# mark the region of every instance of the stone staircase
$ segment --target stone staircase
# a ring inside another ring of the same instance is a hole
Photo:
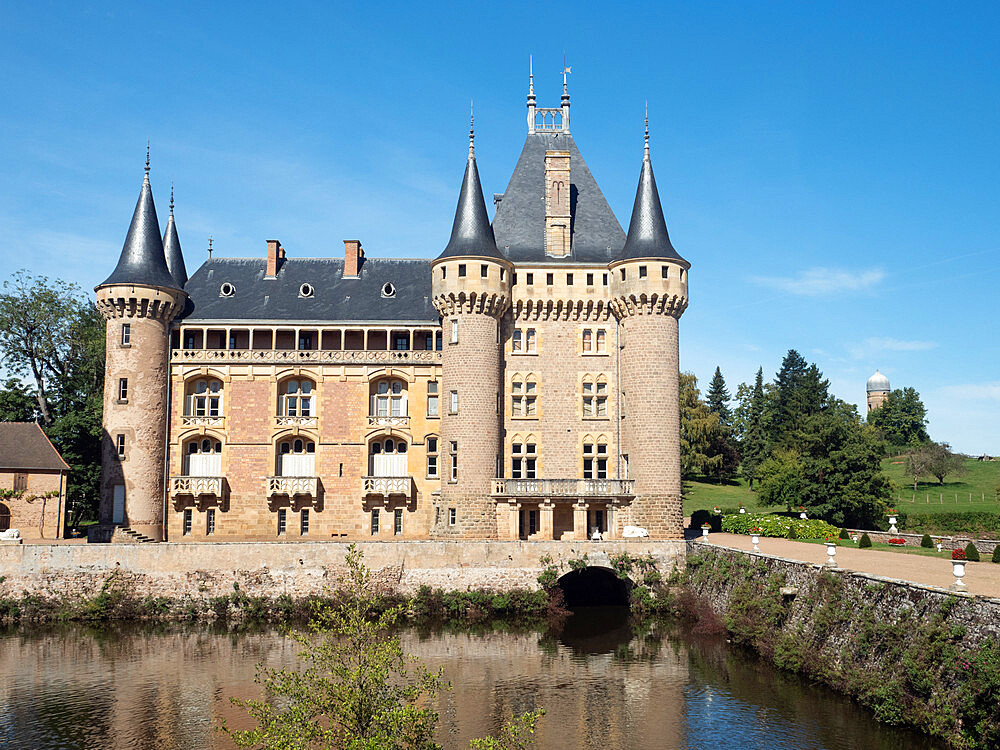
[[[111,543],[155,543],[156,541],[126,526],[116,527],[112,535]]]

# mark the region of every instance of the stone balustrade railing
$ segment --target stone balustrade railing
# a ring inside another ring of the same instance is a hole
[[[380,495],[384,496],[393,495],[404,495],[408,496],[411,494],[413,482],[411,476],[405,476],[401,477],[363,477],[365,495]]]
[[[185,476],[171,476],[170,481],[170,497],[189,495],[193,497],[206,496],[222,497],[225,477]]]
[[[492,495],[502,497],[620,497],[634,495],[634,480],[624,479],[518,479],[498,478],[493,480]]]
[[[368,416],[368,426],[373,427],[385,426],[392,427],[407,427],[409,423],[409,416]]]
[[[224,428],[225,424],[225,416],[204,416],[182,415],[182,426],[196,426]]]
[[[292,497],[298,495],[308,496],[316,498],[318,494],[318,477],[271,476],[267,478],[268,496],[285,495]]]
[[[275,426],[282,427],[292,426],[305,427],[316,427],[317,423],[317,417],[313,416],[282,416],[280,415],[275,417]]]
[[[352,364],[400,364],[413,363],[417,364],[442,363],[442,352],[427,350],[260,350],[238,349],[172,349],[171,358],[172,363],[210,364],[241,363],[284,364],[288,363],[307,364],[339,363]]]

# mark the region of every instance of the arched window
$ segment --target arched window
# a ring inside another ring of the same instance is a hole
[[[585,375],[582,384],[582,414],[584,418],[607,418],[607,378],[603,375],[595,376]]]
[[[281,440],[278,444],[277,470],[279,476],[304,477],[310,477],[315,476],[315,453],[316,447],[314,442],[308,438],[296,437]]]
[[[535,417],[536,413],[537,386],[536,377],[532,374],[522,375],[516,374],[512,376],[511,389],[511,416],[516,418]]]
[[[587,436],[583,445],[583,479],[608,479],[608,451],[607,438],[603,435],[594,440]]]
[[[536,469],[537,459],[537,444],[533,435],[529,435],[523,441],[519,436],[515,436],[511,446],[511,477],[517,479],[534,479],[537,475]]]
[[[0,531],[5,531],[10,528],[11,516],[9,507],[5,503],[0,503]]]
[[[388,437],[384,438],[377,438],[370,443],[369,460],[369,469],[371,476],[382,477],[401,477],[408,476],[407,459],[408,444],[405,440]]]
[[[200,417],[223,417],[223,383],[216,379],[206,379],[202,378],[189,383],[186,390],[185,416]]]
[[[292,417],[308,417],[313,415],[312,404],[312,397],[314,386],[312,380],[294,378],[282,382],[279,387],[279,402],[278,406],[279,416]]]
[[[403,380],[393,379],[384,379],[376,381],[373,385],[371,395],[370,414],[374,417],[403,417],[407,415],[406,385]]]
[[[222,475],[221,464],[222,442],[210,437],[197,437],[186,443],[184,461],[185,461],[184,472],[185,476],[210,477],[217,477]]]

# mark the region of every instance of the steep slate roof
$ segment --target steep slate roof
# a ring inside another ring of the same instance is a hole
[[[31,422],[0,422],[0,470],[15,471],[49,470],[56,471],[70,469],[37,423]]]
[[[536,133],[527,135],[522,151],[505,193],[497,208],[493,226],[497,246],[512,262],[583,262],[608,263],[618,255],[625,243],[625,234],[580,153],[571,135],[567,133]],[[561,150],[570,152],[571,202],[571,253],[564,257],[548,257],[544,249],[545,219],[544,163],[546,150]]]
[[[343,278],[344,259],[324,258],[287,258],[283,260],[274,279],[265,279],[266,262],[265,258],[216,258],[205,262],[191,277],[184,288],[190,298],[184,315],[185,321],[274,321],[439,323],[439,316],[431,302],[431,270],[427,259],[364,259],[357,278]],[[220,286],[227,282],[236,288],[232,297],[220,297]],[[300,288],[306,282],[314,288],[313,297],[300,297]],[[390,282],[396,290],[393,297],[382,297],[383,286]]]
[[[163,239],[164,252],[167,268],[178,287],[183,288],[188,278],[174,218],[173,205],[173,195],[171,194],[170,212],[165,233]]]
[[[683,260],[673,247],[668,234],[649,155],[647,134],[647,142],[626,242],[618,258],[624,260],[644,258],[666,258]]]
[[[470,143],[470,150],[449,243],[437,259],[462,256],[481,256],[502,259],[503,255],[498,250],[487,214],[475,157]]]
[[[147,171],[118,264],[112,273],[100,286],[115,284],[138,284],[176,289],[180,288],[167,268],[161,236],[150,184],[147,165]]]

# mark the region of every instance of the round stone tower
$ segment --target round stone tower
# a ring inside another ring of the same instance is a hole
[[[891,390],[888,378],[877,370],[867,381],[867,390],[868,412],[883,406]]]
[[[688,303],[688,264],[674,249],[669,238],[650,161],[647,127],[644,159],[626,242],[618,258],[610,264],[612,309],[619,322],[620,370],[620,411],[622,427],[622,478],[634,479],[634,498],[626,522],[646,528],[652,537],[683,537],[680,459],[679,376],[678,322]]]
[[[442,317],[443,339],[442,372],[441,448],[443,463],[441,498],[435,512],[431,535],[437,537],[495,538],[497,534],[496,513],[491,493],[501,447],[499,320],[509,305],[512,265],[498,250],[486,211],[474,153],[473,136],[471,129],[469,155],[450,240],[442,254],[431,263],[433,304]]]
[[[164,539],[164,471],[167,439],[170,324],[183,307],[186,296],[167,266],[149,179],[149,164],[147,155],[146,174],[118,265],[109,277],[95,288],[98,308],[106,322],[106,361],[104,397],[100,523],[126,527],[145,537],[158,541]]]

